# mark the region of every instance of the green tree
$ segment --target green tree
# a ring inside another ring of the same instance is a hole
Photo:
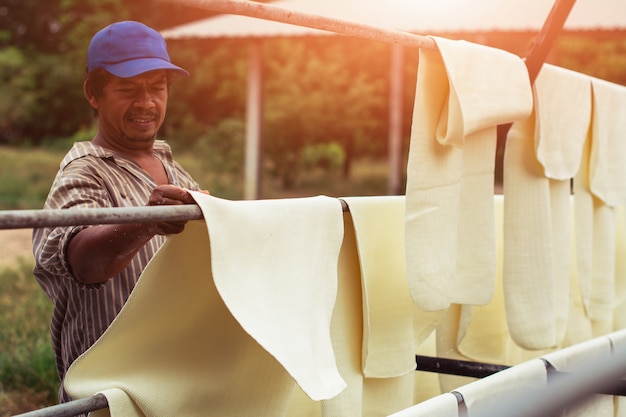
[[[292,187],[299,173],[302,151],[309,145],[320,143],[337,142],[345,149],[347,163],[355,155],[367,153],[384,154],[386,147],[386,127],[380,116],[386,107],[386,79],[372,73],[371,68],[376,65],[356,65],[348,48],[355,46],[352,40],[338,38],[330,39],[316,39],[267,41],[265,49],[266,70],[264,149],[266,153],[266,164],[271,174],[281,179],[283,186],[287,188]],[[369,57],[384,50],[378,44],[370,45]],[[363,51],[363,43],[356,51]]]
[[[554,59],[558,61],[561,66],[608,81],[623,85],[626,85],[626,39],[616,36],[600,42],[596,39],[586,36],[578,34],[571,34],[560,38],[555,47],[554,54]]]
[[[245,116],[246,79],[248,46],[246,42],[229,40],[217,41],[201,40],[203,41],[169,41],[171,58],[192,73],[190,77],[179,77],[173,85],[168,106],[168,116],[161,131],[169,140],[188,149],[192,147],[222,121],[233,118],[244,120]]]
[[[5,87],[6,92],[0,100],[0,142],[28,142],[38,144],[45,140],[69,136],[91,122],[90,112],[82,97],[82,81],[85,65],[85,51],[94,27],[101,27],[108,23],[113,16],[124,15],[120,0],[89,1],[71,0],[52,0],[44,2],[36,0],[6,0],[5,4],[0,8],[0,27],[6,28],[0,32],[0,80]]]

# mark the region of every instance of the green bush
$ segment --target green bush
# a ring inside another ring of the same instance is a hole
[[[339,143],[333,142],[326,143],[320,143],[306,146],[302,151],[301,160],[302,166],[306,169],[313,169],[317,168],[327,172],[340,170],[342,168],[346,158],[345,152]]]

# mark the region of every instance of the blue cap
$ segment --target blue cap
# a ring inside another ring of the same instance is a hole
[[[120,78],[129,78],[152,70],[169,70],[186,75],[190,75],[187,71],[171,63],[164,38],[155,30],[141,23],[133,21],[125,21],[111,24],[94,35],[89,45],[87,57],[87,73],[97,68],[101,68]]]

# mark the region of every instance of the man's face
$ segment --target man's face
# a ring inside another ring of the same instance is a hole
[[[165,118],[168,95],[168,89],[165,71],[152,71],[129,78],[112,77],[103,90],[103,94],[92,101],[98,111],[100,133],[113,148],[130,149],[143,149],[147,147],[151,147],[157,133]]]

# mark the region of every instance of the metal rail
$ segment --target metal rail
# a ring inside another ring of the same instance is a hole
[[[202,210],[196,205],[190,204],[188,205],[156,206],[124,207],[40,210],[8,210],[0,211],[0,229],[16,229],[50,227],[59,227],[77,225],[118,224],[127,223],[135,223],[159,221],[182,221],[203,219]],[[343,199],[339,199],[343,212],[348,212],[349,208]]]
[[[590,358],[570,373],[559,373],[555,375],[548,374],[548,384],[545,389],[520,392],[502,396],[498,402],[494,402],[488,409],[481,413],[479,417],[541,417],[558,415],[565,407],[575,407],[584,403],[595,393],[613,390],[626,375],[626,348],[611,353],[610,357],[600,358]]]
[[[420,48],[433,49],[437,48],[434,40],[428,37],[401,31],[387,29],[340,19],[291,10],[267,4],[249,1],[235,0],[161,0],[161,1],[200,8],[213,12],[246,16],[333,32],[344,35]]]
[[[420,355],[416,355],[416,371],[420,371],[437,373],[477,378],[483,378],[508,368],[509,366],[485,363],[459,360],[437,357],[433,357]]]
[[[80,225],[114,224],[147,222],[154,221],[179,221],[199,219],[203,218],[200,208],[195,205],[179,205],[177,206],[158,206],[98,208],[80,209],[36,210],[10,210],[0,211],[0,229],[9,229],[32,228]]]
[[[479,362],[468,361],[436,357],[416,355],[416,371],[421,371],[460,376],[475,378],[483,378],[509,368],[510,366]],[[626,379],[618,379],[609,387],[601,387],[593,393],[618,396],[626,396]],[[566,377],[571,375],[571,373],[557,371],[549,362],[545,361],[549,379]]]

